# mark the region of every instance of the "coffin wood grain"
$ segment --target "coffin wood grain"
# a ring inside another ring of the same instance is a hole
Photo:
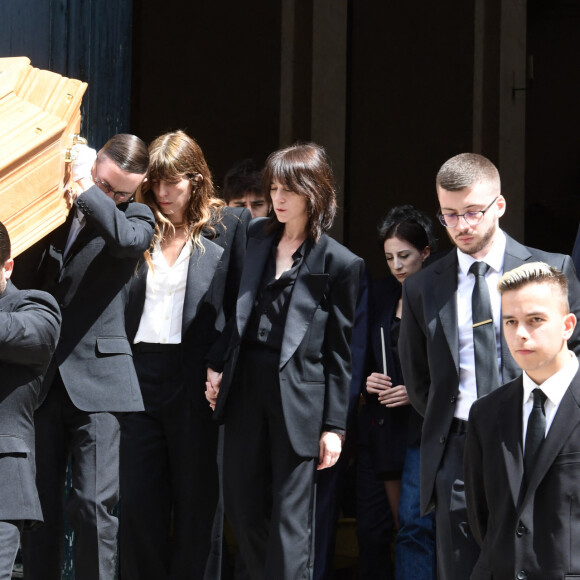
[[[64,222],[70,208],[63,194],[69,182],[69,168],[65,161],[66,152],[72,147],[73,136],[80,131],[80,108],[83,95],[87,87],[86,83],[32,67],[28,58],[24,57],[0,58],[0,220],[6,225],[11,237],[13,258]]]

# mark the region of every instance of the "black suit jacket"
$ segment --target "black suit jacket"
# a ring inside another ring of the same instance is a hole
[[[33,415],[38,400],[43,374],[47,368],[57,343],[61,319],[58,307],[53,297],[46,293],[34,290],[19,291],[9,281],[6,289],[0,296],[0,520],[24,520],[28,523],[42,520],[42,513],[36,487],[34,452],[35,448]]]
[[[563,398],[540,451],[526,490],[522,491],[523,466],[522,425],[522,406],[523,388],[521,376],[473,404],[470,412],[465,454],[465,479],[468,514],[471,530],[483,549],[471,576],[473,580],[524,578],[528,580],[556,580],[580,577],[580,374],[577,374]]]
[[[215,284],[216,276],[221,283],[220,277],[216,273],[220,265],[220,259],[224,252],[223,248],[208,240],[201,238],[202,249],[195,245],[189,261],[182,319],[182,343],[184,351],[184,363],[185,378],[192,400],[197,408],[208,417],[211,413],[205,398],[205,356],[215,337],[215,323],[221,308],[221,299],[224,290]],[[133,279],[126,313],[127,321],[127,335],[132,344],[137,332],[146,298],[146,282],[149,266],[142,260]]]
[[[206,228],[204,236],[224,249],[216,274],[216,278],[214,282],[214,287],[217,293],[216,298],[223,306],[223,315],[217,320],[217,328],[221,331],[225,327],[225,323],[234,315],[238,293],[247,241],[247,231],[251,218],[251,212],[245,208],[225,207],[218,213],[214,214],[212,221],[212,228]]]
[[[363,261],[330,237],[324,234],[305,256],[297,277],[289,303],[282,344],[279,368],[283,412],[292,446],[299,456],[317,457],[319,440],[323,425],[345,430],[348,406],[351,373],[350,340],[360,279],[364,269]],[[240,347],[260,284],[262,273],[271,253],[275,235],[265,233],[266,217],[252,221],[237,303],[235,322],[230,325],[231,339],[215,414],[218,419],[223,417],[228,394],[233,382]]]
[[[140,202],[117,205],[97,187],[94,186],[77,198],[74,205],[82,211],[86,218],[86,223],[65,257],[63,255],[74,210],[65,224],[53,233],[41,267],[43,281],[42,288],[53,294],[59,304],[63,319],[61,337],[45,382],[50,385],[57,366],[67,391],[76,408],[89,412],[125,412],[143,410],[143,405],[139,387],[132,361],[132,352],[126,336],[124,316],[131,278],[135,271],[138,260],[149,246],[154,232],[154,218],[149,208]]]
[[[424,416],[421,459],[421,507],[423,514],[433,507],[435,478],[445,450],[459,390],[459,346],[456,297],[458,264],[456,251],[452,251],[434,263],[413,275],[403,284],[403,312],[399,342],[402,368],[410,400],[417,411]],[[568,276],[570,310],[580,317],[580,283],[577,278],[570,257],[526,247],[507,236],[503,270],[506,272],[526,262],[543,261],[562,270]],[[501,362],[503,382],[510,381],[521,373],[510,352],[501,333]],[[569,342],[572,349],[578,354],[580,350],[580,326],[577,326]]]

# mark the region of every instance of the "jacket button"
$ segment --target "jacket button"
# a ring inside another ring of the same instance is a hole
[[[455,403],[457,399],[456,395],[453,395],[450,399],[450,403]]]
[[[527,533],[527,528],[520,522],[516,530],[516,533],[517,537],[521,537],[525,534]]]
[[[517,572],[516,577],[517,580],[527,580],[528,576],[525,570],[521,570]]]
[[[378,421],[378,425],[381,425],[381,427],[384,423],[384,419],[382,418],[381,417]]]
[[[444,444],[445,442],[445,436],[441,435],[443,436],[440,436],[439,440],[440,444]]]

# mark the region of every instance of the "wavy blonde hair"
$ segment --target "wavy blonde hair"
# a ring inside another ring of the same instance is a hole
[[[150,251],[156,244],[161,242],[170,231],[174,231],[174,226],[164,215],[157,203],[150,182],[161,181],[174,181],[186,177],[191,183],[191,196],[184,215],[187,232],[193,243],[203,249],[200,239],[205,228],[212,230],[215,217],[226,204],[216,196],[210,171],[202,151],[197,142],[182,130],[163,134],[155,139],[149,146],[149,178],[138,195],[138,200],[150,207],[154,214],[156,222],[155,232]],[[149,264],[150,260],[147,251],[146,258]]]

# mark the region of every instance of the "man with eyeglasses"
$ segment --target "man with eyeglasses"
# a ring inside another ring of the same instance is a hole
[[[402,368],[411,404],[424,416],[421,446],[421,507],[423,514],[435,508],[438,577],[444,580],[465,580],[469,578],[480,551],[468,526],[463,479],[463,458],[469,411],[473,402],[521,373],[506,344],[500,328],[500,296],[496,286],[502,274],[526,262],[543,261],[563,271],[568,277],[571,312],[580,315],[580,288],[570,256],[548,253],[521,245],[499,229],[499,219],[506,211],[506,201],[501,192],[500,178],[496,167],[482,155],[467,153],[454,156],[442,166],[437,175],[436,186],[440,210],[439,219],[457,249],[408,279],[403,286],[403,307],[399,343]],[[570,340],[570,346],[576,353],[580,352],[580,333],[577,327]]]
[[[64,511],[74,532],[74,565],[76,578],[84,580],[114,580],[118,518],[111,513],[119,498],[119,414],[144,409],[125,329],[124,313],[130,282],[139,258],[152,242],[155,221],[147,205],[129,201],[147,176],[149,157],[145,143],[136,136],[123,134],[112,137],[97,154],[83,145],[72,167],[72,177],[82,191],[76,197],[66,223],[51,235],[39,269],[41,275],[40,286],[56,298],[62,313],[61,336],[43,385],[44,400],[35,415],[37,483],[45,523],[40,529],[22,538],[25,575],[28,580],[61,580],[64,534]],[[66,464],[70,458],[72,488],[64,498]]]

